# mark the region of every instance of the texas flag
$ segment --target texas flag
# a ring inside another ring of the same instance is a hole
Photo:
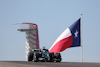
[[[79,19],[69,27],[59,36],[52,46],[49,50],[49,52],[51,52],[58,53],[63,51],[68,48],[73,47],[81,46],[81,23],[80,22],[81,18]]]

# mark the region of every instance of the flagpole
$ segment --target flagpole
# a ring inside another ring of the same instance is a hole
[[[83,62],[83,49],[82,38],[82,13],[81,15],[81,62]]]

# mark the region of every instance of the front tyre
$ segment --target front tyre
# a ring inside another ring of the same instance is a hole
[[[49,53],[50,61],[50,62],[54,62],[54,54],[52,52],[50,55]]]
[[[34,53],[34,57],[32,58],[34,58],[34,62],[38,62],[38,58],[39,54],[38,53]]]

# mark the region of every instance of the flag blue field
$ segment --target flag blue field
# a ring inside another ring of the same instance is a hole
[[[70,47],[71,47],[81,46],[81,18],[79,19],[68,28],[71,30],[71,31],[73,39],[72,44]]]

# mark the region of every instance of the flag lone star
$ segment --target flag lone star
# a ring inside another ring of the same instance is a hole
[[[79,36],[76,35],[78,35],[78,31],[76,30],[75,34],[74,32],[75,38]]]

